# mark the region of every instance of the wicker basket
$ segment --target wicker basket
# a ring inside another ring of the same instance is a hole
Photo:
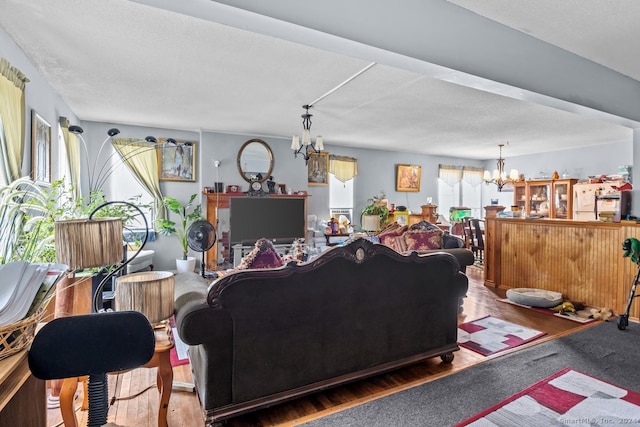
[[[19,321],[2,327],[0,327],[0,361],[17,353],[30,346],[34,338],[37,326],[44,316],[49,300],[40,306],[35,313],[30,316]]]

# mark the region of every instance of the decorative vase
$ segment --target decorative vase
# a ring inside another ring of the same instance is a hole
[[[196,258],[194,257],[187,257],[187,259],[176,259],[176,268],[178,273],[187,272],[192,272],[195,270]]]

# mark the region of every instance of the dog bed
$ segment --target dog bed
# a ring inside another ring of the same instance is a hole
[[[509,300],[515,303],[535,307],[539,307],[548,308],[553,307],[563,302],[562,294],[558,292],[532,288],[516,288],[507,290],[506,295]]]

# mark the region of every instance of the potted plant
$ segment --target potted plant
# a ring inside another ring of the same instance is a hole
[[[197,194],[192,194],[188,202],[184,204],[172,197],[165,197],[163,200],[165,207],[172,213],[178,215],[178,221],[176,222],[169,219],[162,219],[157,221],[159,234],[168,236],[172,235],[176,235],[180,242],[182,250],[182,258],[176,261],[178,271],[194,271],[195,267],[195,257],[188,257],[188,250],[187,231],[189,226],[196,221],[202,219],[201,204],[193,205]]]
[[[368,228],[372,228],[375,223],[376,228],[373,230],[365,230],[368,231],[377,231],[384,227],[387,223],[389,215],[389,211],[386,198],[384,191],[381,190],[380,194],[368,200],[366,205],[361,214],[361,224],[363,229]],[[372,224],[369,226],[364,226],[367,224]]]

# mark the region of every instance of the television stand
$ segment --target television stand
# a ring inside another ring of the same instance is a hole
[[[248,245],[236,244],[232,246],[233,252],[233,266],[236,267],[239,265],[242,259],[245,256],[255,248],[255,245]],[[281,257],[287,254],[292,245],[290,244],[273,244],[274,248]]]
[[[214,193],[202,192],[206,198],[206,218],[211,224],[215,224],[218,228],[218,219],[219,209],[229,209],[232,199],[239,198],[243,198],[247,197],[246,193],[239,192],[237,193]],[[219,245],[213,245],[210,249],[206,251],[206,270],[218,270],[218,255]],[[291,195],[285,194],[269,194],[269,196],[261,199],[304,199],[306,213],[306,200],[308,196],[306,192],[297,192]],[[300,237],[306,236],[306,214],[305,215],[304,225],[300,231]],[[228,242],[223,241],[224,250],[234,250],[230,246]],[[232,234],[232,230],[228,230]],[[216,230],[219,232],[222,230]]]

